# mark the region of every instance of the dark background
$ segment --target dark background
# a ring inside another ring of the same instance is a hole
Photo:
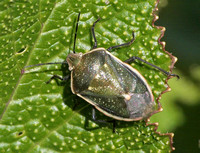
[[[179,60],[176,65],[177,68],[182,71],[185,75],[189,75],[189,70],[190,66],[196,64],[200,64],[200,0],[168,0],[168,4],[164,7],[160,9],[159,16],[159,20],[155,24],[165,26],[167,30],[166,30],[164,38],[163,38],[167,43],[166,49],[172,52],[176,56],[177,56]],[[160,0],[162,6],[162,1],[166,1],[164,0]]]
[[[188,88],[184,84],[188,83],[186,84],[194,86],[185,94],[192,95],[194,94],[192,89],[194,88],[199,91],[199,95],[196,95],[195,101],[192,102],[186,98],[171,98],[176,99],[172,104],[177,107],[179,112],[173,112],[176,113],[180,113],[179,118],[182,123],[172,128],[170,128],[174,130],[165,131],[174,133],[174,142],[173,146],[176,148],[174,153],[195,153],[200,152],[200,88],[200,0],[164,0],[160,0],[159,11],[159,20],[155,24],[160,26],[164,26],[166,29],[165,35],[161,40],[166,42],[166,50],[172,53],[178,58],[178,62],[176,64],[175,73],[179,73],[181,75],[181,79],[185,79],[185,83],[182,80],[182,85],[175,90],[181,90],[183,84],[184,88]],[[185,96],[184,92],[172,91],[175,93],[170,95],[176,97],[178,96],[175,94],[180,94],[179,97],[183,97]],[[167,103],[164,109],[168,109]]]

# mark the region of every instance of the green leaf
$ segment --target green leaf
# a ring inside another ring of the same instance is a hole
[[[181,106],[184,105],[187,110],[191,110],[189,109],[190,107],[197,108],[200,103],[200,97],[199,92],[200,94],[200,88],[199,84],[200,80],[200,66],[195,66],[191,69],[190,73],[192,76],[192,78],[196,79],[196,80],[195,84],[190,77],[186,76],[182,73],[181,72],[176,70],[175,73],[179,75],[182,78],[179,80],[175,79],[175,78],[168,81],[169,84],[172,89],[172,91],[168,94],[163,95],[161,100],[162,104],[164,110],[160,113],[156,114],[155,115],[151,117],[151,123],[155,122],[155,121],[159,123],[158,131],[159,131],[163,132],[167,130],[171,132],[172,131],[180,132],[181,131],[176,129],[180,127],[187,123],[188,117]],[[192,114],[195,116],[194,111]]]
[[[133,31],[135,32],[136,40],[131,46],[113,50],[112,54],[123,60],[124,60],[134,55],[138,56],[168,71],[173,57],[163,50],[163,46],[159,42],[164,29],[160,28],[155,28],[152,23],[154,20],[153,12],[157,3],[156,0],[139,0],[131,1],[127,0],[115,1],[101,0],[94,1],[90,0],[78,1],[71,0],[67,1],[61,0],[43,0],[39,1],[35,0],[15,0],[2,0],[0,3],[0,16],[1,20],[0,25],[1,29],[0,34],[0,74],[0,99],[0,152],[79,152],[77,151],[87,152],[168,152],[172,149],[171,144],[172,138],[170,134],[162,135],[154,131],[155,125],[146,125],[145,121],[133,122],[117,122],[116,133],[112,133],[112,125],[108,124],[100,124],[96,123],[91,120],[91,107],[89,104],[72,94],[69,81],[64,85],[54,81],[49,84],[44,83],[54,74],[65,75],[69,72],[67,68],[56,65],[52,65],[37,67],[30,69],[23,76],[20,72],[24,66],[41,63],[54,62],[61,62],[65,60],[69,52],[72,52],[76,20],[79,12],[81,12],[77,37],[76,52],[88,52],[93,46],[93,42],[90,29],[92,24],[99,17],[103,18],[95,27],[98,46],[106,48],[118,44],[124,43],[131,40]],[[146,78],[152,89],[155,99],[167,88],[165,81],[167,77],[162,73],[140,62],[136,62],[133,66]],[[75,100],[81,102],[77,109],[73,110]],[[99,118],[107,119],[103,114],[98,113]]]

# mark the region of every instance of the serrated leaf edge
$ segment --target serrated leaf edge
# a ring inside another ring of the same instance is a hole
[[[171,73],[177,60],[177,58],[167,51],[166,52],[165,47],[166,43],[163,41],[160,40],[164,37],[165,29],[166,31],[165,27],[160,26],[156,26],[155,23],[159,18],[156,14],[156,13],[158,10],[158,5],[160,0],[156,0],[158,1],[156,2],[155,7],[152,14],[153,14],[154,17],[152,22],[152,26],[156,28],[161,30],[161,34],[159,38],[158,39],[158,43],[161,44],[162,48],[163,51],[168,54],[171,59],[170,72]],[[146,121],[146,126],[151,125],[155,126],[154,129],[155,133],[156,133],[161,136],[169,136],[170,141],[171,151],[175,150],[175,147],[173,147],[173,139],[174,133],[164,133],[164,134],[157,131],[158,127],[158,123],[149,123],[149,124],[147,123],[151,120],[150,119],[149,117]],[[168,81],[171,77],[172,76],[168,76],[166,80],[165,81],[165,82],[167,86],[166,90],[162,91],[161,93],[156,100],[158,104],[158,110],[154,112],[152,112],[154,113],[150,115],[152,115],[156,113],[161,112],[163,110],[160,102],[159,101],[161,98],[162,94],[166,93],[167,92],[171,91],[171,89],[168,83]]]

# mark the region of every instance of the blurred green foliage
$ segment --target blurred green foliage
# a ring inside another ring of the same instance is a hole
[[[169,86],[171,87],[172,91],[163,95],[161,100],[160,101],[162,104],[164,110],[162,112],[158,113],[151,117],[151,122],[159,122],[159,125],[158,130],[164,132],[168,131],[171,132],[175,131],[178,127],[182,126],[186,121],[186,117],[180,105],[185,105],[189,107],[192,107],[200,104],[200,87],[198,83],[194,83],[190,78],[183,75],[180,71],[177,70],[173,72],[177,74],[181,77],[180,81],[175,78],[168,81]],[[192,68],[191,74],[192,74],[196,77],[195,73],[200,73],[200,67],[197,68],[193,69]],[[200,76],[197,81],[200,83]]]
[[[199,8],[200,4],[200,1],[194,0],[189,1],[187,0],[180,0],[176,1],[172,0],[160,0],[161,3],[159,11],[159,19],[156,23],[156,25],[160,25],[166,27],[165,35],[162,40],[166,41],[166,50],[172,53],[178,57],[178,61],[176,65],[177,70],[173,72],[179,74],[181,78],[180,80],[172,79],[168,82],[172,90],[172,91],[163,95],[160,101],[163,107],[163,111],[155,115],[151,118],[151,122],[158,122],[159,126],[158,131],[169,132],[174,132],[174,147],[176,148],[174,152],[181,153],[186,153],[191,152],[193,153],[200,152],[200,146],[199,142],[200,138],[200,59],[199,61],[200,53],[199,49],[200,47],[200,29],[199,31],[200,24],[199,20],[200,14]]]
[[[200,114],[200,77],[200,66],[192,67],[190,74],[191,74],[191,78],[183,75],[180,71],[175,71],[175,73],[180,75],[181,79],[179,80],[175,79],[171,79],[168,83],[172,89],[172,91],[163,95],[160,101],[163,107],[163,111],[151,117],[151,123],[159,122],[158,131],[165,132],[172,132],[175,134],[174,139],[174,147],[176,148],[175,152],[179,153],[180,152],[188,152],[193,151],[198,152],[199,148],[198,147],[198,142],[200,138],[200,134],[199,132],[200,126],[200,122],[199,118]],[[192,81],[193,78],[196,82]]]

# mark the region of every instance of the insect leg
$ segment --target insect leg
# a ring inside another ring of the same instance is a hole
[[[101,18],[98,18],[93,24],[92,28],[91,26],[92,35],[94,39],[94,44],[93,49],[97,48],[97,41],[95,35],[94,28],[96,24]]]
[[[111,121],[113,122],[113,133],[115,133],[116,124],[116,120]]]
[[[134,31],[132,34],[133,37],[130,42],[129,42],[122,44],[114,46],[109,47],[107,50],[108,51],[109,51],[114,48],[118,48],[123,46],[127,46],[131,45],[134,41],[135,40]]]
[[[134,62],[136,60],[142,61],[143,62],[157,69],[162,72],[168,76],[174,76],[178,78],[179,80],[180,77],[178,75],[174,74],[172,74],[155,65],[148,62],[136,56],[133,56],[123,62],[130,64]]]
[[[57,79],[64,81],[67,81],[70,77],[70,75],[67,75],[64,77],[63,78],[57,75],[54,75],[45,83],[48,84],[52,81],[50,80]]]
[[[103,120],[97,120],[96,117],[96,110],[94,106],[92,109],[92,117],[93,121],[101,123],[113,123],[113,133],[115,133],[116,121],[114,120],[109,121]]]
[[[78,100],[78,99],[77,95],[76,97],[74,97],[73,101],[74,99],[74,105],[72,109],[73,110],[74,110],[81,104]]]

